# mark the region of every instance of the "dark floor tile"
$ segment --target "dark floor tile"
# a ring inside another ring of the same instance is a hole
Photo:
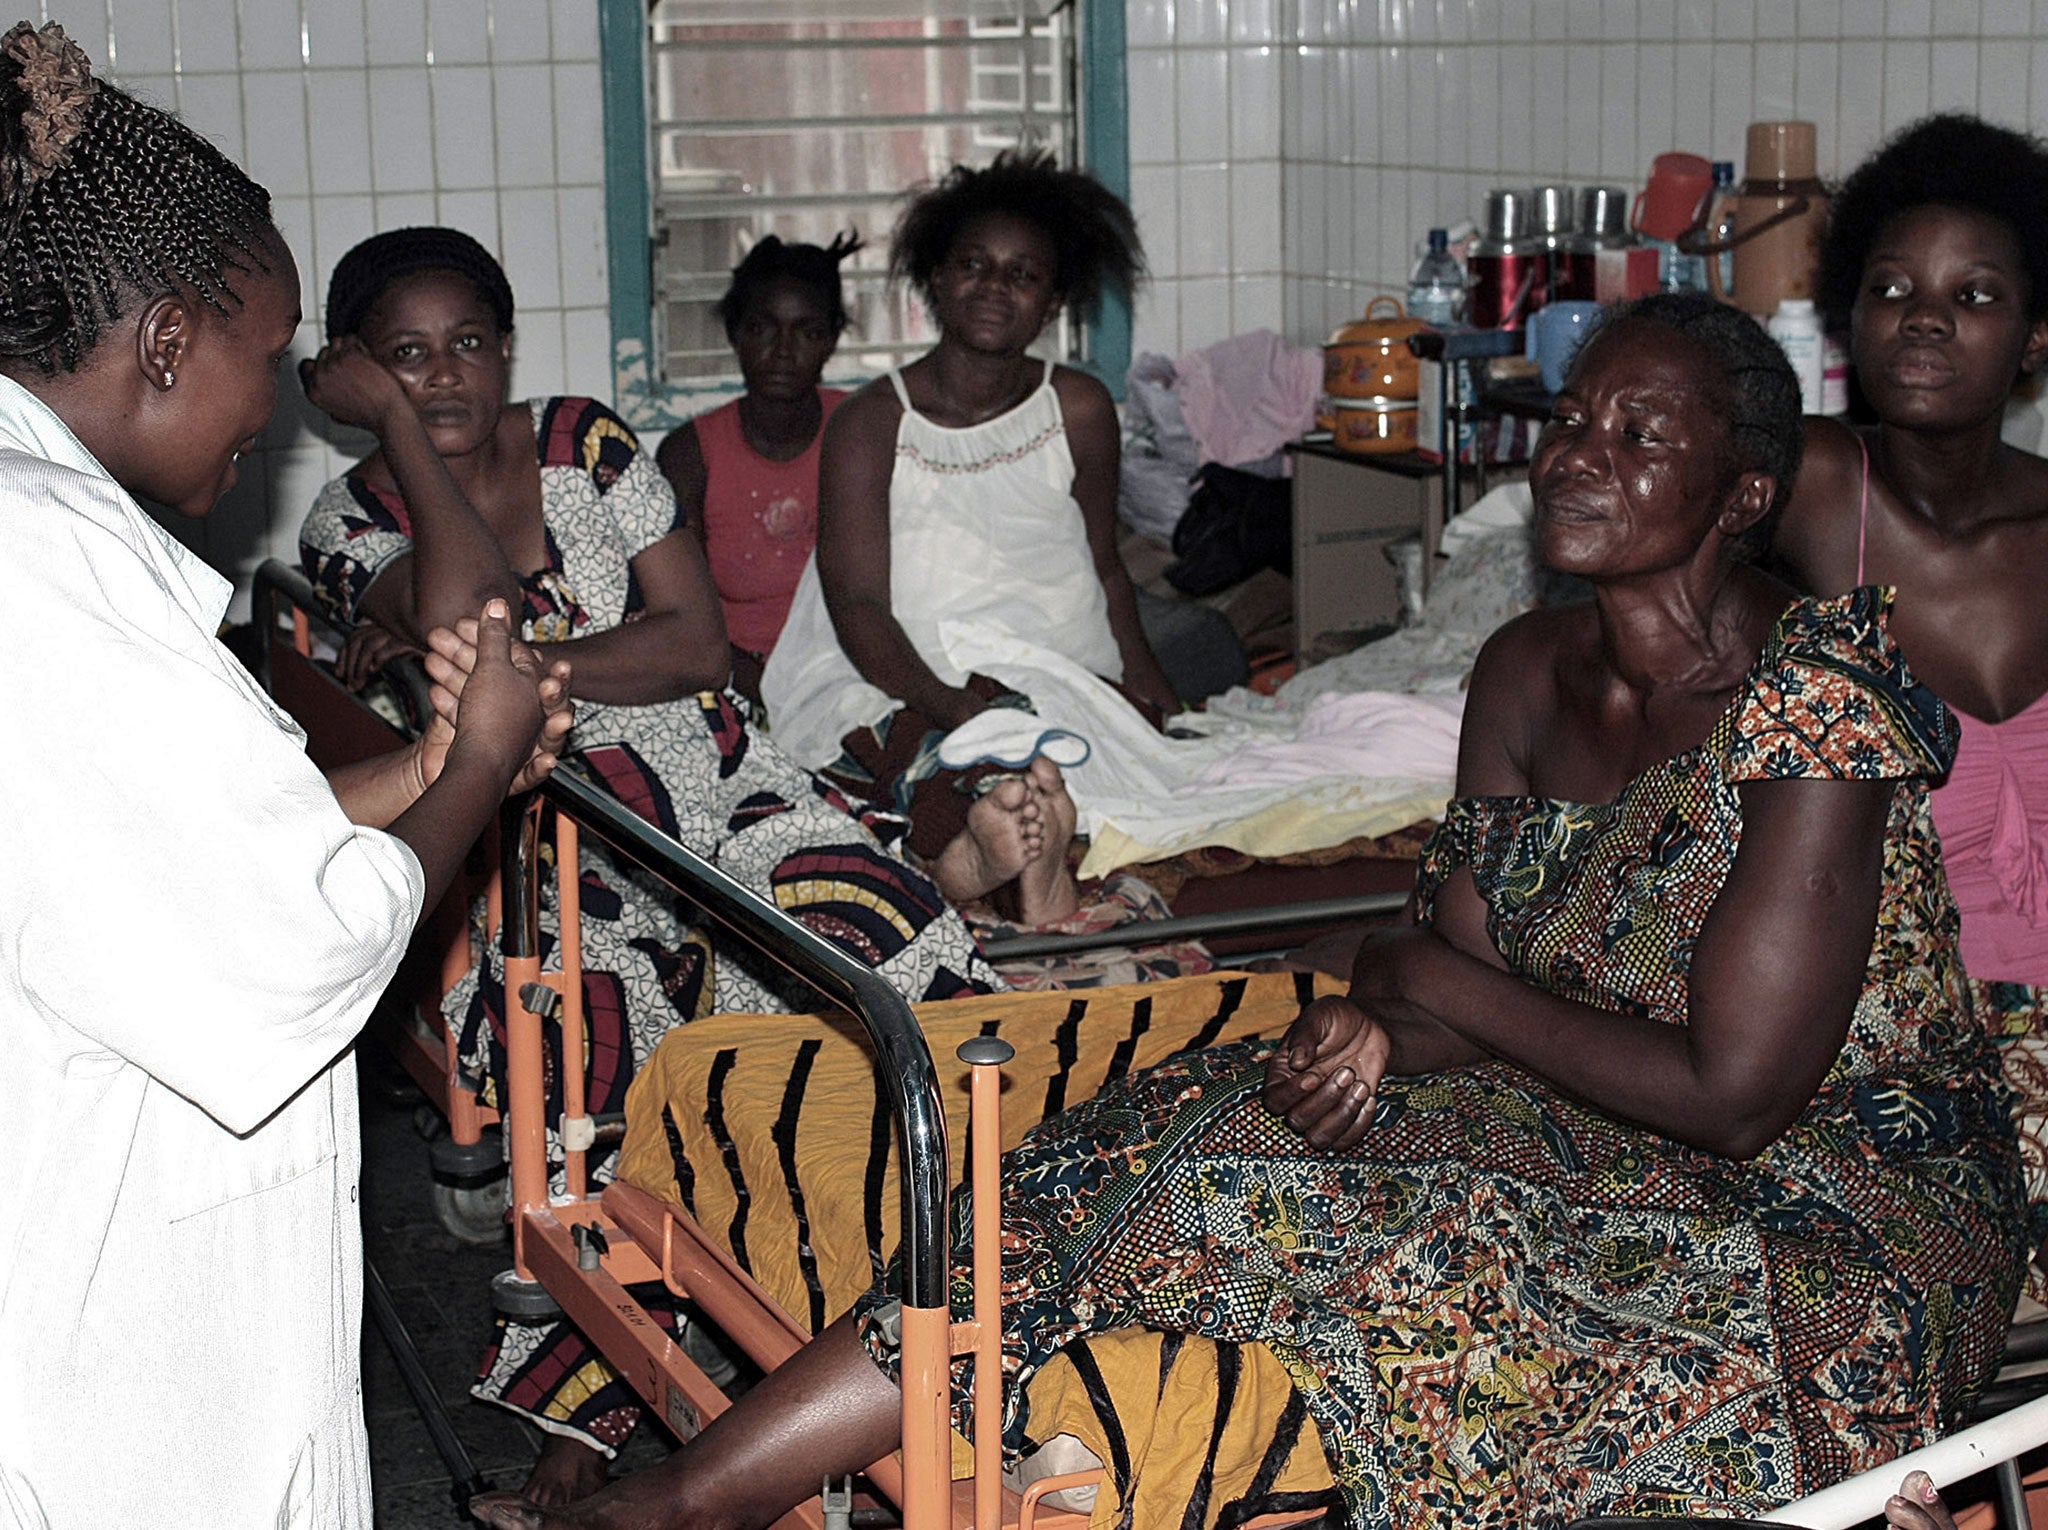
[[[364,1242],[366,1258],[378,1269],[446,1412],[476,1467],[494,1487],[518,1487],[539,1450],[540,1433],[511,1413],[469,1399],[468,1392],[493,1325],[489,1282],[511,1263],[510,1245],[480,1248],[458,1242],[440,1226],[432,1210],[427,1150],[413,1122],[417,1096],[372,1081],[362,1089]],[[399,1369],[378,1331],[366,1324],[363,1352],[364,1397],[378,1530],[444,1530],[460,1523],[449,1495],[449,1476],[414,1406]],[[634,1433],[614,1466],[615,1474],[628,1474],[662,1460],[675,1447],[664,1429],[650,1423]]]
[[[457,1511],[446,1479],[437,1483],[414,1483],[387,1489],[380,1485],[373,1490],[376,1530],[447,1530],[464,1524],[474,1528],[475,1522]],[[524,1468],[487,1475],[488,1486],[495,1489],[516,1489],[524,1477]]]

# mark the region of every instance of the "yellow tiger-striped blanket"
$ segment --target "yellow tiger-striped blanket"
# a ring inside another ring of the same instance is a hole
[[[838,1317],[880,1276],[900,1230],[892,1124],[864,1035],[851,1018],[721,1015],[670,1031],[630,1089],[620,1178],[682,1207],[782,1306],[816,1332]],[[1093,1530],[1226,1530],[1262,1513],[1313,1509],[1335,1501],[1318,1433],[1268,1350],[1130,1329],[1075,1345],[1029,1383],[1031,1435],[1072,1434],[1108,1465],[1092,1516]],[[1311,996],[1338,988],[1330,979],[1226,973],[1082,992],[1011,993],[916,1007],[939,1071],[955,1185],[967,1161],[968,1070],[954,1052],[969,1037],[997,1034],[1017,1050],[1004,1072],[1003,1143],[1007,1150],[1036,1122],[1180,1050],[1281,1033]],[[956,1440],[956,1471],[969,1466]]]

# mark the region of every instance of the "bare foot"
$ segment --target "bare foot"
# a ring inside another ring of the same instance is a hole
[[[955,904],[974,901],[1012,881],[1043,854],[1047,844],[1042,799],[1028,777],[1018,777],[1001,781],[969,808],[967,827],[946,846],[932,866],[933,880],[943,894]]]
[[[1955,1519],[1945,1505],[1929,1476],[1925,1472],[1913,1471],[1906,1476],[1899,1493],[1886,1502],[1884,1512],[1885,1523],[1894,1530],[1956,1530]]]
[[[573,1437],[550,1433],[546,1438],[539,1456],[521,1490],[521,1497],[529,1503],[545,1507],[557,1507],[571,1504],[597,1493],[609,1481],[609,1461],[602,1452]]]
[[[1078,814],[1057,764],[1040,756],[1031,762],[1027,776],[1031,795],[1039,805],[1043,824],[1043,851],[1022,869],[1016,878],[1019,921],[1029,925],[1046,925],[1070,917],[1079,907],[1079,893],[1066,856],[1074,836]]]
[[[545,1527],[562,1525],[564,1521],[517,1494],[508,1492],[494,1492],[474,1497],[467,1507],[473,1519],[496,1530],[545,1530]]]

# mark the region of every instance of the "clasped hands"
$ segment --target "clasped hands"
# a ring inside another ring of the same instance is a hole
[[[433,713],[416,747],[420,791],[433,783],[456,750],[480,751],[509,782],[511,794],[534,788],[551,773],[575,721],[570,693],[571,665],[565,658],[547,662],[534,648],[514,636],[505,601],[493,599],[479,618],[463,618],[452,628],[435,628],[426,635],[429,647],[422,660],[432,683],[430,694]]]
[[[1435,1024],[1413,1001],[1421,966],[1448,950],[1429,929],[1409,926],[1371,932],[1360,950],[1350,994],[1321,996],[1306,1005],[1268,1061],[1263,1103],[1320,1152],[1343,1153],[1359,1145],[1373,1121],[1382,1079],[1399,1068],[1398,1045],[1408,1030]]]

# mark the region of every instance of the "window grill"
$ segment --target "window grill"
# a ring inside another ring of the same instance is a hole
[[[886,280],[887,238],[903,193],[957,163],[985,164],[1004,148],[1035,143],[1073,164],[1078,155],[1077,63],[1071,0],[1046,7],[1024,0],[657,0],[649,15],[651,165],[654,170],[656,343],[669,384],[699,387],[736,379],[735,363],[713,309],[740,258],[763,236],[821,244],[851,226],[870,243],[842,267],[852,324],[827,373],[836,382],[870,377],[928,349],[935,338],[913,294],[891,290]],[[1053,342],[1060,356],[1073,356],[1084,336],[1063,314]]]

